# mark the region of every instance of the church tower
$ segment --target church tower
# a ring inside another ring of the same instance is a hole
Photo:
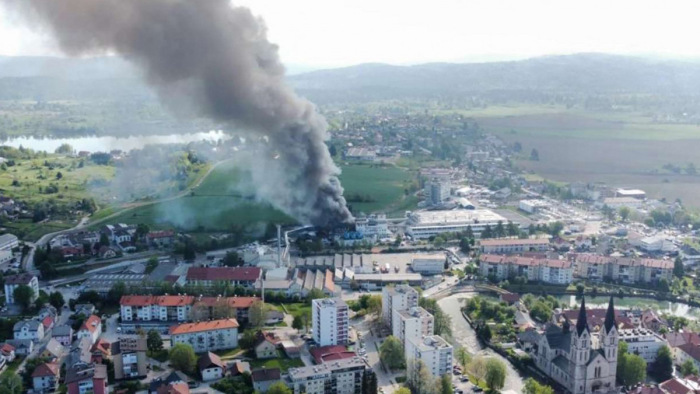
[[[571,334],[571,350],[569,356],[573,364],[572,384],[571,391],[576,394],[585,392],[586,384],[586,376],[587,366],[590,356],[590,351],[592,347],[591,337],[587,322],[587,316],[585,304],[585,297],[582,301],[575,329]]]
[[[600,331],[599,342],[600,340],[600,348],[609,364],[609,369],[613,375],[615,374],[617,365],[618,339],[619,341],[618,332],[618,328],[615,317],[613,298],[611,295],[603,326]]]

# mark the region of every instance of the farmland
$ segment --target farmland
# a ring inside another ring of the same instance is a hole
[[[668,171],[663,168],[668,163],[684,168],[690,163],[700,165],[697,153],[700,148],[700,126],[685,124],[665,124],[655,123],[639,114],[575,111],[562,108],[553,112],[551,106],[543,106],[541,113],[537,113],[533,108],[517,109],[500,108],[500,114],[492,110],[482,115],[477,112],[471,113],[486,132],[496,133],[509,143],[521,142],[523,150],[517,163],[523,168],[551,180],[567,182],[604,182],[615,186],[642,188],[655,198],[679,199],[691,206],[700,207],[700,176]],[[539,161],[528,160],[531,149],[538,149]]]
[[[294,220],[265,202],[256,201],[253,196],[252,183],[245,173],[238,170],[233,162],[227,162],[216,167],[202,183],[186,196],[171,200],[129,209],[109,220],[113,222],[134,223],[145,223],[155,228],[175,227],[185,230],[210,231],[229,231],[234,225],[249,229],[263,229],[267,222],[291,224]],[[390,166],[386,167],[362,165],[344,165],[341,177],[346,196],[360,196],[367,202],[350,202],[355,212],[370,212],[381,210],[398,213],[405,209],[412,209],[416,202],[414,197],[404,197],[404,189],[411,181],[411,174],[403,169]]]

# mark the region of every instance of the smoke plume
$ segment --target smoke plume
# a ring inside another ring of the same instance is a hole
[[[29,20],[47,28],[56,39],[62,51],[71,56],[117,53],[143,70],[147,82],[155,88],[163,102],[179,114],[193,110],[192,115],[204,116],[244,128],[265,143],[263,151],[252,167],[258,195],[304,223],[323,226],[351,221],[352,217],[347,207],[338,178],[339,170],[332,161],[324,141],[328,140],[327,125],[311,103],[297,96],[284,82],[284,68],[279,58],[276,46],[267,40],[265,24],[245,8],[231,6],[228,0],[0,0],[20,10]]]

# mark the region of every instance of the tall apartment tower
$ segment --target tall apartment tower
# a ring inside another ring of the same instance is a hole
[[[397,286],[385,286],[382,290],[382,318],[384,325],[388,327],[393,331],[393,325],[392,323],[394,310],[404,310],[418,307],[419,294],[415,289],[407,285],[399,285]]]
[[[419,340],[423,337],[434,335],[434,317],[422,307],[416,307],[403,310],[394,309],[393,313],[392,332],[393,336],[398,338],[404,344],[411,339],[415,339]]]
[[[347,304],[340,298],[327,298],[323,299],[314,299],[312,302],[312,316],[313,338],[316,343],[320,346],[339,345],[347,344],[348,340],[349,321],[348,308]]]

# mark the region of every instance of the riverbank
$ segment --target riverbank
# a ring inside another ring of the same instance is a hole
[[[496,358],[503,362],[506,366],[506,377],[505,384],[502,390],[512,390],[516,392],[522,392],[524,385],[524,378],[507,359],[502,356],[491,349],[483,346],[477,337],[476,333],[464,318],[461,311],[462,300],[475,296],[478,293],[462,293],[446,297],[438,301],[438,304],[447,315],[450,316],[453,335],[452,345],[464,347],[470,354],[478,354]]]

